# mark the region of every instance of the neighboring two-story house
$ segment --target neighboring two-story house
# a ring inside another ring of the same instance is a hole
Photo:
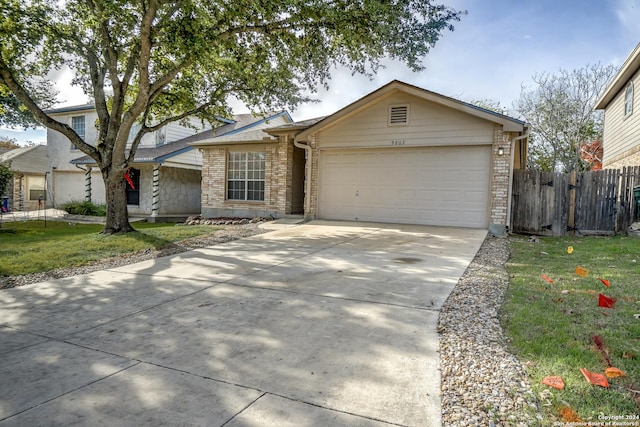
[[[157,217],[183,216],[200,213],[202,152],[188,144],[204,139],[263,126],[289,124],[292,120],[287,111],[258,117],[248,114],[237,115],[230,119],[220,119],[220,125],[214,129],[202,127],[200,122],[193,122],[199,129],[172,123],[155,132],[147,134],[141,141],[127,179],[127,201],[130,214]],[[48,129],[47,138],[50,176],[48,184],[52,198],[49,204],[58,207],[71,200],[90,200],[99,204],[105,203],[105,190],[102,177],[93,160],[72,145],[70,141],[58,132]],[[96,120],[98,115],[92,104],[51,110],[49,114],[57,120],[69,124],[88,144],[94,144],[97,138]],[[134,127],[132,135],[137,133]]]
[[[639,43],[626,60],[596,105],[596,109],[603,109],[605,113],[603,143],[603,167],[609,169],[640,165],[640,45]]]

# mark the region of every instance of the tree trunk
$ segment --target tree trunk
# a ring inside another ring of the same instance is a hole
[[[113,167],[108,170],[102,172],[105,185],[106,195],[106,223],[102,233],[104,234],[125,233],[135,231],[129,222],[128,217],[127,201],[125,189],[126,183],[122,171],[117,168]]]

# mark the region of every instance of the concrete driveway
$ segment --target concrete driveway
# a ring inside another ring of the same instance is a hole
[[[363,223],[314,222],[207,248],[100,272],[0,291],[0,425],[134,425],[271,426],[437,426],[441,425],[437,321],[439,309],[478,250],[486,234],[485,230]]]

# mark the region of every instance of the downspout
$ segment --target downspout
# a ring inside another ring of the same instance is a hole
[[[159,163],[153,166],[152,191],[152,202],[151,217],[155,219],[158,215],[159,207],[158,209],[159,203],[159,169],[162,164],[163,163]]]
[[[85,201],[91,202],[92,198],[92,193],[91,172],[92,168],[90,166],[85,169],[78,164],[75,164],[76,167],[81,170],[85,172]]]
[[[525,133],[522,135],[516,137],[511,140],[511,161],[509,181],[508,188],[508,193],[507,218],[507,222],[509,227],[509,231],[513,230],[512,229],[511,213],[512,205],[512,190],[513,184],[514,162],[514,158],[515,142],[525,139],[529,137],[530,129],[529,127],[526,127]]]
[[[305,156],[306,160],[305,169],[305,202],[304,213],[306,217],[310,211],[311,193],[311,184],[312,152],[312,147],[306,144],[303,144],[297,141],[294,136],[293,143],[295,147],[305,150]]]

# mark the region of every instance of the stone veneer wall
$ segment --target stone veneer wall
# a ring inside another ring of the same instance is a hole
[[[159,195],[158,214],[162,215],[175,214],[195,214],[200,213],[200,183],[201,175],[200,171],[196,170],[167,167],[160,167],[159,174]],[[154,183],[151,182],[151,189]],[[153,175],[153,169],[150,174]]]

